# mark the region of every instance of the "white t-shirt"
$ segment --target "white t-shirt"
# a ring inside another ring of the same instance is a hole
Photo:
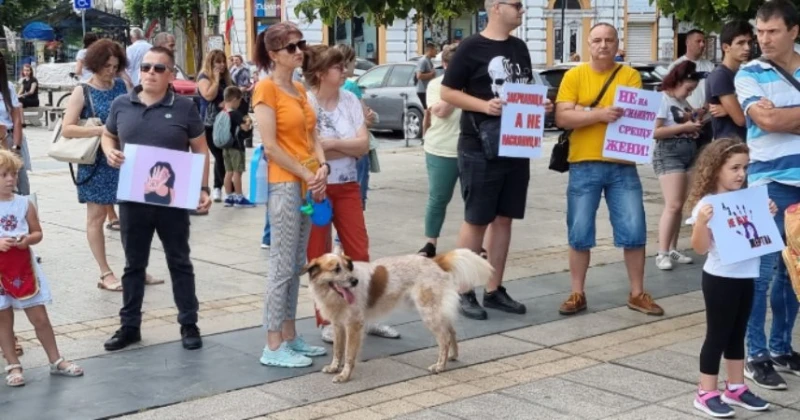
[[[709,248],[707,258],[703,268],[706,273],[720,277],[739,279],[754,279],[760,276],[760,258],[754,258],[731,264],[726,265],[722,263],[712,235],[711,242]],[[689,225],[694,225],[700,210],[706,203],[706,196],[701,199],[696,205],[692,211],[691,217],[685,223]]]
[[[85,48],[78,51],[76,55],[76,61],[84,61],[82,69],[82,74],[76,75],[81,82],[87,82],[93,76],[93,72],[92,72],[86,67],[85,58],[87,50]]]
[[[691,95],[687,99],[689,104],[694,108],[700,108],[705,106],[706,102],[706,84],[703,78]],[[702,59],[693,62],[696,64],[696,72],[701,73],[706,73],[706,78],[709,73],[715,69],[715,65],[709,60]],[[669,66],[669,71],[682,62],[689,59],[684,55],[679,58]]]
[[[689,103],[685,100],[680,100],[669,95],[665,92],[662,92],[662,101],[656,117],[664,120],[663,126],[668,127],[682,124],[692,119],[691,115],[692,109]],[[691,138],[691,134],[687,133],[681,133],[674,137],[679,138]]]
[[[339,102],[334,110],[328,111],[319,106],[313,93],[309,90],[308,95],[309,102],[317,115],[317,128],[320,139],[330,138],[337,139],[353,139],[364,122],[363,109],[361,103],[353,93],[339,89]],[[357,169],[355,156],[328,160],[331,172],[328,179],[328,184],[341,184],[351,182],[357,182]]]
[[[14,126],[10,110],[7,109],[3,97],[2,93],[0,93],[0,125],[6,126],[8,130],[11,130]],[[10,82],[8,82],[8,86],[12,107],[17,108],[22,107],[15,89],[15,86]]]

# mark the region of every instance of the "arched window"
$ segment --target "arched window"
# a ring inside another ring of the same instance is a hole
[[[580,2],[580,0],[566,0],[566,9],[575,9],[579,10],[582,9]],[[564,6],[563,4],[565,0],[556,0],[553,7],[553,10],[559,10]]]

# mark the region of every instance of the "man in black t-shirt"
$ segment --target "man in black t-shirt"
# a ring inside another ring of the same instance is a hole
[[[710,106],[714,139],[725,138],[737,138],[743,141],[746,140],[746,119],[736,94],[734,79],[739,67],[749,59],[753,40],[753,26],[746,21],[739,20],[730,22],[724,25],[720,34],[720,40],[724,56],[722,64],[716,67],[709,75],[706,81],[707,102]]]
[[[487,286],[483,298],[484,306],[512,313],[525,314],[526,307],[509,296],[501,284],[510,242],[512,219],[523,219],[525,213],[527,189],[530,175],[530,159],[498,157],[489,160],[484,152],[480,132],[495,138],[499,135],[499,120],[506,97],[504,90],[505,83],[530,83],[532,79],[532,67],[530,55],[525,42],[508,34],[521,25],[524,6],[520,0],[487,0],[485,6],[488,22],[483,31],[462,41],[444,75],[440,99],[463,110],[458,147],[458,161],[463,199],[465,203],[465,221],[460,230],[458,246],[480,252],[488,226],[488,258],[495,271]],[[474,290],[461,295],[461,313],[472,319],[487,319],[487,314],[477,301]],[[548,104],[549,112],[553,106]]]

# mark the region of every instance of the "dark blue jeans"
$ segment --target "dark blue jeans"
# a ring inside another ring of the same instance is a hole
[[[761,257],[760,276],[755,281],[755,286],[753,304],[747,327],[746,340],[749,357],[757,361],[767,360],[771,352],[776,355],[782,355],[791,354],[792,350],[791,342],[792,332],[798,312],[798,302],[790,282],[784,262],[779,252]],[[790,205],[800,202],[800,188],[772,182],[768,186],[769,197],[776,203],[778,210],[775,219],[782,236],[785,236],[784,229],[784,212]],[[769,343],[767,343],[765,332],[765,322],[767,307],[767,298],[770,285],[773,286],[769,294],[773,317]]]

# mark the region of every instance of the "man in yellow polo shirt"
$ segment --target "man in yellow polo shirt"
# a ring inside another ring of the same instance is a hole
[[[627,307],[651,315],[663,315],[663,311],[643,289],[646,235],[646,223],[644,211],[642,187],[635,164],[604,158],[602,153],[607,125],[622,117],[622,109],[612,106],[617,85],[641,89],[643,83],[637,70],[613,61],[619,46],[617,30],[609,24],[599,23],[592,28],[589,35],[591,62],[580,65],[568,71],[563,77],[556,102],[556,122],[559,127],[574,130],[570,138],[567,222],[570,251],[569,259],[572,289],[570,296],[560,307],[559,312],[565,315],[575,314],[587,308],[587,300],[583,290],[590,261],[590,251],[595,245],[595,219],[601,196],[605,195],[613,231],[615,247],[624,248],[624,257],[631,286]],[[600,93],[602,87],[611,76],[612,82],[596,107],[589,108]],[[622,67],[615,73],[617,65]]]

